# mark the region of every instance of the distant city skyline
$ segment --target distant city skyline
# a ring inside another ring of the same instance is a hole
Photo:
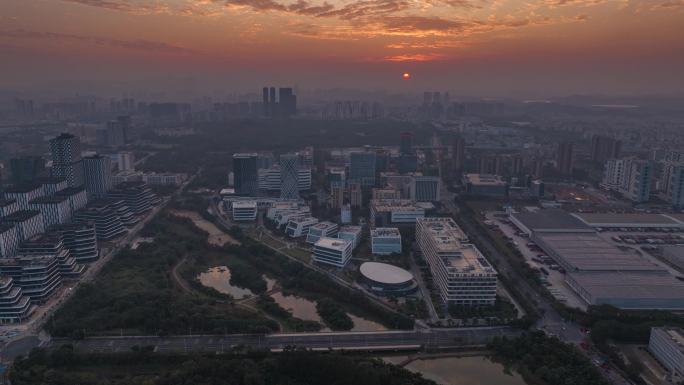
[[[341,87],[413,93],[434,88],[481,96],[547,97],[581,93],[628,94],[673,94],[684,90],[684,42],[679,36],[684,19],[684,2],[668,0],[439,0],[429,1],[383,0],[326,1],[244,0],[4,0],[0,6],[0,48],[4,53],[0,68],[0,93],[11,91],[36,92],[133,93],[145,90],[178,94],[206,95],[214,90],[250,91],[266,84],[285,87],[328,88]],[[411,73],[410,79],[403,80],[403,73]]]

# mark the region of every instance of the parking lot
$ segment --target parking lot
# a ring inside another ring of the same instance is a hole
[[[579,297],[575,293],[565,282],[565,276],[564,272],[551,258],[544,255],[544,252],[533,243],[527,237],[521,236],[517,228],[508,220],[503,212],[487,212],[485,215],[488,222],[492,224],[491,228],[498,229],[517,248],[518,248],[530,266],[536,269],[541,273],[540,277],[550,292],[554,297],[568,306],[586,310],[588,305]]]

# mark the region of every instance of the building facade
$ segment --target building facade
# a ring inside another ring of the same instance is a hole
[[[344,268],[351,258],[353,249],[351,241],[345,239],[322,237],[314,245],[313,254],[312,259],[316,262],[334,266],[340,268]]]

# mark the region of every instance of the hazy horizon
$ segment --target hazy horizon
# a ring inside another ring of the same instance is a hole
[[[81,93],[118,95],[157,92],[199,96],[218,92],[257,92],[262,85],[295,86],[307,89],[352,88],[418,93],[425,89],[452,91],[463,95],[526,98],[544,98],[578,94],[633,95],[681,93],[684,88],[684,42],[679,35],[684,19],[684,2],[676,0],[341,0],[159,0],[155,1],[117,0],[5,0],[0,7],[0,48],[4,52],[0,67],[0,83],[4,89],[31,94],[71,95]],[[412,74],[409,80],[401,79],[404,72]]]

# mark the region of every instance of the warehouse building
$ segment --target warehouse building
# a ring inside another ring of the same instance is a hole
[[[572,215],[580,220],[587,225],[596,228],[624,228],[633,229],[637,228],[644,229],[659,228],[684,229],[684,223],[679,222],[672,217],[666,214],[632,213],[577,213]]]
[[[684,332],[681,328],[669,327],[655,327],[651,329],[648,348],[649,352],[653,355],[672,376],[674,378],[684,379]]]

